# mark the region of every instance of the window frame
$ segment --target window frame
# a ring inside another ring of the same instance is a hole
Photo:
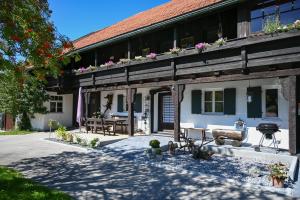
[[[202,109],[204,114],[224,114],[224,89],[205,89],[207,90],[203,90],[203,94],[202,99],[203,97]],[[216,108],[215,104],[216,102],[223,103],[223,111],[221,112],[216,112]],[[222,92],[223,96],[223,101],[216,101],[216,97],[215,93],[218,92]],[[205,108],[205,106],[206,102],[211,102],[212,106],[212,112],[207,112]],[[206,101],[205,97],[205,94],[208,92],[212,92],[212,100],[210,101]]]
[[[63,103],[63,96],[59,95],[50,95],[49,106],[49,112],[52,113],[63,113],[64,104]],[[51,106],[51,104],[54,104],[55,105],[54,109],[55,107],[55,111],[52,111]],[[58,111],[58,108],[61,108],[61,111]],[[61,104],[61,106],[58,106],[58,104]]]
[[[279,21],[281,21],[281,15],[284,14],[291,12],[299,11],[300,13],[300,6],[299,8],[295,8],[295,2],[298,0],[291,0],[287,2],[279,2],[275,0],[275,1],[268,2],[264,2],[260,4],[257,5],[250,10],[250,34],[255,34],[263,32],[263,26],[267,18],[274,15],[274,16],[279,18]],[[262,19],[262,27],[260,31],[253,32],[252,29],[252,20]],[[285,4],[287,3],[292,3],[291,8],[289,8],[289,10],[280,11],[280,6]],[[269,13],[266,14],[264,9],[272,6],[276,7],[274,13],[269,14]],[[254,17],[251,16],[251,13],[256,10],[260,10],[260,13],[261,15]],[[282,24],[285,25],[287,24]]]

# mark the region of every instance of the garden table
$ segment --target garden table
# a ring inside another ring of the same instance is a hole
[[[105,123],[112,124],[113,126],[113,132],[115,136],[116,130],[116,128],[119,124],[122,128],[122,133],[124,133],[123,128],[123,123],[127,121],[126,119],[105,119]]]

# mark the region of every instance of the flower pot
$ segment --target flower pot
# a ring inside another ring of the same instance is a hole
[[[284,186],[284,181],[285,180],[281,179],[275,177],[272,177],[272,185],[277,188],[283,188]]]

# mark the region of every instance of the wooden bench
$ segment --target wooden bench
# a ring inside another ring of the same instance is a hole
[[[92,133],[97,133],[97,130],[102,130],[104,135],[105,135],[107,130],[110,136],[110,130],[112,126],[106,124],[104,119],[91,118],[87,118],[86,121],[86,128],[87,134],[90,129]]]
[[[234,146],[241,146],[242,142],[243,138],[244,140],[245,131],[241,130],[220,129],[219,129],[213,129],[212,132],[212,134],[215,139],[217,145],[224,145],[225,143],[226,142],[231,145]]]

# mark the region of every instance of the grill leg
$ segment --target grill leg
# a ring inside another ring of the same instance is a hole
[[[263,133],[259,143],[259,147],[261,147],[264,140],[264,135]]]
[[[278,144],[275,136],[275,132],[272,136],[273,136],[273,140],[274,148],[276,148],[276,153],[279,149],[278,148]]]

